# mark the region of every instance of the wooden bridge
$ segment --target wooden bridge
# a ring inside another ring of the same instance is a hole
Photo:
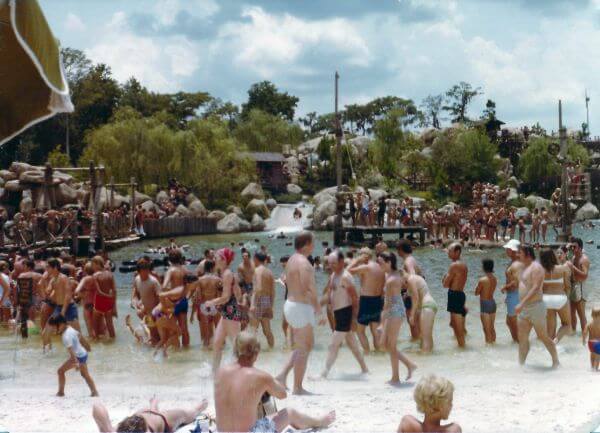
[[[398,234],[398,240],[405,238],[414,239],[417,235],[421,246],[425,245],[425,238],[428,230],[421,226],[410,226],[390,227],[368,226],[344,226],[336,229],[334,235],[335,242],[336,246],[355,245],[365,245],[373,247],[377,244],[379,237],[383,237],[384,234]]]

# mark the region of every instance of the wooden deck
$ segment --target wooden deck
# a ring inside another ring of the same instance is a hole
[[[388,234],[398,234],[398,240],[409,237],[413,239],[418,238],[421,246],[425,245],[425,239],[427,231],[423,226],[378,227],[377,226],[345,226],[335,230],[334,235],[334,242],[336,246],[353,245],[365,245],[373,247],[378,241],[378,237]]]

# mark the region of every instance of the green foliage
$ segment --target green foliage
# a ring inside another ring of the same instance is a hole
[[[424,118],[423,113],[419,111],[412,100],[393,96],[386,96],[377,98],[363,105],[355,104],[347,105],[342,117],[345,123],[350,123],[350,132],[361,132],[365,135],[374,131],[377,122],[388,116],[391,112],[403,112],[401,123],[404,127],[415,124],[422,123]]]
[[[51,164],[52,167],[69,167],[71,164],[69,157],[61,149],[61,145],[57,145],[48,155],[47,162]]]
[[[133,175],[141,186],[152,184],[165,185],[172,176],[192,188],[200,198],[212,207],[222,207],[235,199],[241,190],[255,175],[254,165],[250,161],[238,159],[237,154],[238,145],[230,135],[226,124],[216,118],[191,120],[185,130],[175,130],[168,127],[154,117],[146,118],[142,117],[131,108],[125,108],[116,113],[114,122],[105,125],[93,131],[87,138],[88,145],[81,159],[81,163],[85,165],[88,160],[94,160],[105,165],[109,176],[113,176],[117,182],[127,181]]]
[[[535,137],[529,141],[527,148],[521,155],[519,162],[519,172],[521,177],[524,181],[529,183],[540,182],[549,178],[560,175],[560,165],[557,159],[550,151],[550,139],[546,137]]]
[[[250,115],[252,111],[257,109],[276,117],[280,117],[289,121],[294,119],[295,110],[300,98],[290,95],[286,92],[280,92],[274,84],[269,81],[264,81],[252,85],[248,92],[248,102],[242,105],[242,118],[246,118]]]
[[[300,126],[268,113],[255,109],[250,112],[245,119],[237,127],[233,133],[239,142],[245,145],[248,150],[252,151],[275,152],[281,152],[284,144],[289,144],[294,148],[302,142],[304,134]]]
[[[324,136],[320,141],[317,147],[316,151],[318,155],[320,161],[330,161],[332,152],[331,151],[332,147],[336,145],[336,139],[330,136]]]
[[[432,127],[436,129],[441,129],[441,121],[444,120],[441,115],[444,98],[444,95],[429,95],[422,101],[421,108],[423,115],[423,120],[422,125],[428,127]]]
[[[465,123],[470,120],[467,115],[468,106],[476,96],[483,94],[480,87],[473,89],[470,83],[461,82],[460,83],[450,88],[446,93],[446,104],[441,108],[450,114],[452,123]]]

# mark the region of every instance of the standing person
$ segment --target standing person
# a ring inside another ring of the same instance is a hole
[[[254,274],[255,270],[253,262],[252,263],[250,252],[244,248],[242,250],[242,260],[237,269],[238,279],[243,298],[242,307],[242,331],[246,328],[250,320],[248,313],[250,306],[253,289]]]
[[[268,255],[261,251],[257,251],[254,255],[254,262],[253,289],[250,306],[250,316],[251,324],[256,331],[261,326],[270,348],[274,348],[274,337],[271,328],[270,322],[273,318],[273,309],[275,297],[275,280],[271,271],[266,265]]]
[[[17,286],[17,290],[24,284],[24,280],[28,280],[27,286],[32,288],[33,292],[33,302],[29,310],[29,320],[35,321],[36,314],[42,303],[43,296],[41,296],[41,291],[39,285],[42,278],[41,274],[35,271],[35,264],[33,260],[27,259],[23,261],[24,268],[16,282]],[[0,284],[0,292],[4,289],[4,293],[0,293],[0,309],[7,306],[9,307],[11,303],[10,296],[10,281],[7,274],[2,273]],[[6,262],[0,262],[0,269],[2,268],[1,264]],[[10,308],[7,310],[10,314]],[[0,322],[2,318],[0,314]]]
[[[64,316],[58,315],[49,319],[49,325],[55,327],[58,334],[62,335],[62,341],[70,356],[68,360],[64,362],[58,370],[58,376],[59,388],[56,395],[60,397],[65,396],[64,391],[66,379],[65,375],[67,371],[74,368],[80,371],[81,375],[84,379],[90,389],[92,398],[98,395],[95,384],[91,376],[87,367],[88,353],[91,349],[90,345],[82,335],[75,329],[68,325]]]
[[[465,308],[466,300],[466,296],[464,292],[464,288],[466,284],[468,273],[467,265],[460,260],[461,256],[462,248],[459,243],[453,243],[448,248],[448,256],[452,262],[447,273],[443,276],[442,283],[443,287],[448,289],[448,298],[447,311],[451,313],[450,326],[453,328],[459,347],[465,347],[466,321],[467,309]]]
[[[582,332],[582,340],[584,345],[587,343],[590,353],[590,358],[591,368],[596,371],[599,371],[600,361],[600,307],[597,306],[593,307],[591,312],[592,320]]]
[[[506,284],[502,287],[501,292],[506,294],[506,302],[507,310],[506,323],[514,342],[518,343],[518,331],[516,307],[519,302],[519,277],[523,269],[523,265],[519,260],[520,241],[511,238],[504,246],[505,251],[511,262],[505,273],[506,279]]]
[[[485,275],[479,279],[478,283],[475,290],[475,295],[480,297],[480,315],[486,343],[491,344],[496,343],[495,320],[497,307],[494,298],[494,294],[497,284],[497,280],[494,274],[494,262],[490,259],[484,259],[482,262],[482,267]]]
[[[115,330],[112,318],[117,316],[117,309],[116,296],[117,298],[116,286],[112,272],[106,269],[104,259],[100,256],[94,256],[91,261],[94,272],[93,276],[98,285],[94,301],[94,321],[97,326],[96,335],[101,336],[97,329],[107,329],[111,339],[115,339]]]
[[[532,219],[532,223],[530,233],[530,239],[531,243],[535,243],[539,242],[540,232],[540,220],[539,209],[535,208],[533,212]]]
[[[279,261],[283,269],[279,279],[275,280],[279,283],[284,287],[284,302],[287,301],[288,293],[288,289],[286,280],[285,270],[287,263],[289,259],[289,256],[282,256]],[[292,347],[291,336],[291,330],[287,321],[285,317],[285,312],[282,312],[282,316],[281,321],[284,338],[284,347]]]
[[[316,317],[319,316],[320,322],[325,323],[317,295],[314,269],[307,258],[314,251],[314,238],[312,233],[304,231],[297,235],[294,242],[295,252],[289,259],[286,266],[286,280],[288,291],[288,297],[284,305],[284,311],[285,317],[292,330],[292,340],[294,347],[289,359],[282,371],[277,377],[282,384],[286,384],[287,376],[293,368],[294,376],[293,395],[308,394],[303,387],[303,381],[306,371],[309,356],[314,344],[314,333],[313,328],[317,323]]]
[[[545,207],[541,207],[541,218],[540,222],[541,232],[542,242],[546,244],[546,238],[549,220],[549,217],[548,212]]]
[[[148,260],[143,258],[137,261],[137,274],[134,278],[132,290],[132,305],[136,310],[138,317],[146,322],[150,332],[151,337],[151,341],[155,344],[159,341],[160,337],[152,316],[152,312],[159,302],[159,296],[162,289],[159,282],[151,273],[152,263]]]
[[[240,308],[238,303],[242,301],[242,294],[238,283],[234,274],[229,268],[234,258],[235,254],[230,248],[222,248],[216,252],[215,256],[216,260],[216,270],[222,281],[222,291],[220,296],[209,301],[205,302],[205,306],[210,308],[215,307],[220,307],[221,316],[215,332],[213,347],[214,351],[213,358],[213,374],[218,370],[222,357],[222,353],[227,337],[233,339],[240,333],[242,316]]]
[[[452,408],[454,387],[450,381],[444,378],[433,375],[428,375],[420,380],[415,389],[414,394],[414,399],[417,405],[417,410],[425,415],[423,422],[418,421],[413,415],[407,415],[403,417],[397,431],[400,433],[423,433],[427,432],[448,433],[462,433],[462,428],[456,423],[442,425],[441,421],[448,419],[450,413]]]
[[[192,298],[194,299],[193,305],[198,317],[200,333],[204,348],[209,348],[220,319],[219,310],[215,307],[207,307],[205,303],[218,297],[220,292],[222,292],[222,280],[214,273],[215,269],[215,262],[211,260],[205,260],[203,267],[203,275],[199,278]],[[190,318],[190,323],[193,323],[194,312]]]
[[[205,270],[205,262],[210,261],[214,262],[215,260],[215,254],[213,249],[206,249],[204,252],[203,258],[199,263],[196,269],[196,273],[198,277],[199,277],[203,276],[206,271]]]
[[[435,316],[438,310],[438,306],[431,294],[425,280],[422,276],[415,274],[407,274],[407,287],[409,292],[419,295],[413,300],[412,306],[415,312],[418,312],[419,322],[418,321],[419,333],[421,337],[421,351],[425,353],[431,353],[434,344],[433,339],[433,331]]]
[[[387,197],[384,196],[380,197],[379,202],[377,214],[377,224],[380,228],[384,226],[384,220],[386,212],[387,203],[386,202],[386,198]]]
[[[96,325],[94,321],[94,301],[98,288],[98,284],[93,276],[94,270],[91,262],[86,262],[83,269],[84,276],[79,283],[75,291],[76,296],[83,299],[84,310],[83,311],[84,319],[88,333],[88,337],[95,339],[97,338],[96,331]]]
[[[576,331],[577,325],[577,316],[579,316],[582,332],[587,324],[585,309],[585,305],[587,300],[587,296],[585,290],[585,283],[589,275],[590,263],[589,259],[583,250],[583,241],[579,238],[572,238],[572,244],[573,258],[571,262],[568,262],[571,269],[573,282],[572,284],[570,297],[571,315],[571,325],[573,330]]]
[[[397,348],[397,342],[400,329],[402,324],[406,317],[406,313],[401,293],[402,289],[405,285],[405,278],[402,271],[397,268],[397,259],[395,254],[386,252],[379,255],[378,262],[386,274],[385,293],[385,302],[382,316],[383,322],[379,328],[382,332],[381,337],[381,343],[389,353],[390,357],[392,372],[392,379],[387,383],[394,384],[400,383],[399,374],[399,362],[401,362],[407,367],[408,373],[405,381],[409,380],[417,366],[411,361],[401,352]],[[413,315],[409,320],[415,320]],[[418,294],[412,294],[417,298]]]
[[[330,254],[327,258],[331,271],[329,286],[330,290],[327,302],[331,304],[335,320],[335,328],[332,336],[325,367],[321,376],[326,378],[336,360],[341,344],[345,341],[359,364],[363,373],[367,373],[368,370],[361,352],[360,352],[354,331],[352,330],[353,324],[358,308],[358,297],[356,289],[354,285],[352,275],[345,269],[344,254],[338,251]]]
[[[403,269],[406,274],[411,275],[418,275],[423,276],[422,269],[413,255],[413,250],[410,241],[405,239],[401,239],[397,247],[398,254],[403,260]],[[412,339],[415,340],[419,338],[420,334],[419,335],[420,311],[415,309],[416,319],[413,324],[410,324],[410,330]],[[403,294],[403,300],[407,313],[407,317],[410,317],[413,307],[413,302],[406,289],[403,289],[402,296]]]
[[[381,321],[381,313],[383,309],[383,291],[385,284],[385,273],[379,265],[375,261],[371,260],[372,256],[371,249],[365,248],[360,250],[357,258],[351,262],[348,268],[348,272],[353,275],[358,275],[361,284],[357,322],[358,323],[357,330],[359,340],[365,354],[369,354],[370,350],[369,341],[366,334],[366,328],[369,327],[372,335],[374,350],[380,351],[379,338],[377,328]]]
[[[543,301],[547,310],[547,314],[546,318],[548,335],[553,339],[556,345],[565,335],[572,334],[571,324],[570,309],[567,295],[570,284],[570,276],[568,267],[559,266],[556,254],[551,248],[545,248],[540,255],[540,261],[545,271],[543,286]],[[556,327],[556,315],[559,315],[561,322],[561,326],[557,334]]]
[[[185,260],[181,251],[179,248],[171,248],[168,255],[170,266],[165,275],[162,287],[164,291],[169,292],[169,298],[174,304],[174,314],[180,327],[183,347],[188,347],[190,340],[189,331],[187,321],[187,316],[189,309],[188,294],[186,288],[189,282],[185,280],[188,272],[185,266]]]
[[[260,345],[255,335],[248,332],[242,332],[235,339],[234,346],[235,362],[221,368],[215,376],[214,385],[214,394],[217,430],[221,432],[266,432],[273,433],[282,432],[288,425],[299,430],[310,430],[320,428],[327,428],[335,419],[335,412],[332,411],[323,416],[315,418],[308,416],[290,408],[284,409],[270,416],[265,415],[263,410],[259,416],[257,408],[262,409],[262,402],[272,396],[281,400],[287,397],[286,389],[278,380],[267,373],[254,367],[260,351]]]
[[[519,344],[519,361],[522,366],[525,362],[530,348],[529,341],[529,335],[533,327],[538,338],[545,346],[552,358],[552,368],[558,367],[559,363],[558,357],[555,345],[548,335],[546,325],[546,308],[543,302],[542,291],[544,279],[544,268],[539,263],[535,261],[535,252],[532,246],[526,245],[520,247],[520,260],[523,264],[524,268],[520,276],[519,289],[519,293],[520,301],[516,308],[518,316]]]

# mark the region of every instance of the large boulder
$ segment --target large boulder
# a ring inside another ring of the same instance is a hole
[[[223,233],[237,233],[251,230],[251,226],[249,222],[241,218],[237,215],[233,213],[230,213],[217,223],[217,228],[218,232]]]
[[[301,194],[302,192],[302,188],[295,184],[291,183],[287,185],[287,192],[290,194]]]
[[[455,211],[455,204],[451,202],[449,202],[449,203],[445,205],[438,209],[438,212],[447,214],[448,215],[453,215]]]
[[[246,207],[246,211],[248,215],[252,215],[257,214],[263,218],[267,218],[271,215],[264,201],[265,200],[257,199],[252,199]]]
[[[576,212],[575,217],[577,221],[581,221],[591,219],[597,219],[600,214],[598,208],[591,203],[587,202]]]
[[[161,204],[170,200],[169,196],[167,192],[163,190],[162,190],[158,192],[156,196],[156,203]]]
[[[217,222],[223,219],[227,214],[224,212],[220,210],[212,210],[208,215],[209,218],[212,218],[217,220]]]
[[[515,216],[518,218],[522,218],[526,220],[528,220],[530,217],[530,212],[528,208],[526,207],[519,207],[515,212]]]
[[[322,228],[322,224],[326,221],[329,216],[335,216],[336,212],[336,199],[330,199],[330,200],[323,202],[318,206],[314,209],[312,220],[313,226],[316,230]]]
[[[18,178],[17,174],[11,171],[7,170],[0,170],[0,178],[1,178],[6,181],[15,180]]]
[[[135,194],[135,201],[134,205],[136,206],[144,203],[147,201],[152,200],[151,197],[143,193],[136,191]],[[126,195],[125,197],[128,203],[130,203],[131,199],[130,195]]]
[[[320,206],[322,204],[331,200],[335,201],[337,189],[337,187],[331,187],[322,190],[316,194],[313,198],[316,207]]]
[[[158,211],[159,209],[157,205],[152,201],[151,200],[147,200],[141,204],[142,209],[146,211],[147,212],[154,210]]]
[[[43,171],[33,170],[28,170],[20,173],[19,177],[19,181],[23,183],[36,184],[43,184],[45,177]]]
[[[189,204],[188,209],[192,216],[206,216],[208,213],[208,211],[200,200],[197,199],[195,200]]]
[[[4,186],[5,189],[10,192],[21,192],[29,188],[27,188],[23,185],[17,180],[10,180],[12,181],[7,181]]]
[[[249,200],[256,199],[264,199],[265,197],[263,190],[260,184],[256,183],[250,183],[242,190],[241,195],[245,199]]]
[[[41,171],[44,168],[40,167],[31,165],[27,163],[21,162],[13,162],[10,167],[9,170],[19,176],[24,172],[28,171],[37,170]]]
[[[507,201],[510,201],[515,200],[519,198],[519,195],[516,188],[512,187],[511,187],[509,191],[509,193],[507,197]]]
[[[191,216],[192,213],[190,209],[187,208],[183,205],[181,204],[177,206],[176,211],[180,216],[184,217]]]
[[[244,214],[240,207],[233,205],[231,205],[227,207],[227,213],[233,213],[237,215],[241,218],[245,217],[244,216]]]
[[[78,191],[74,188],[64,183],[57,186],[55,194],[56,202],[58,206],[64,206],[70,204],[76,204],[78,201]]]
[[[333,230],[335,226],[335,222],[336,216],[334,215],[330,216],[328,216],[324,222],[323,221],[321,229]]]
[[[277,205],[276,199],[270,198],[265,201],[265,203],[266,205],[269,210],[273,210]]]
[[[383,197],[387,196],[387,192],[385,190],[381,189],[369,189],[369,195],[371,200],[377,201],[382,197]]]
[[[265,229],[266,225],[265,221],[258,214],[254,214],[250,222],[252,231],[262,231]]]
[[[199,199],[193,193],[189,193],[186,197],[185,199],[186,205],[190,206],[189,205],[193,202],[195,201],[199,201]]]

